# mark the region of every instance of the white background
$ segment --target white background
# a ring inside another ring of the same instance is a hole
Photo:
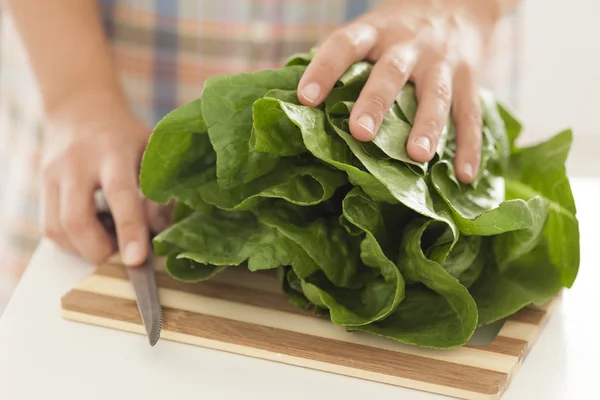
[[[521,20],[524,42],[521,46],[522,69],[520,79],[520,90],[518,104],[519,115],[525,124],[526,132],[523,138],[527,141],[536,141],[570,126],[574,132],[574,143],[568,163],[569,173],[573,175],[591,175],[600,176],[600,157],[598,153],[600,146],[600,0],[522,0]]]

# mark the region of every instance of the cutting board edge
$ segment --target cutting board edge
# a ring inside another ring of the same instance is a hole
[[[284,363],[288,365],[339,375],[361,379],[408,389],[443,395],[462,400],[499,400],[503,394],[507,386],[502,387],[496,394],[486,394],[410,379],[390,376],[383,374],[312,360],[308,362],[301,358],[254,348],[229,343],[162,329],[161,334],[161,339],[208,349],[230,353],[272,362]],[[118,332],[134,333],[142,336],[146,334],[142,324],[116,320],[85,313],[61,309],[61,317],[68,321],[112,329]]]
[[[540,306],[531,306],[534,308],[545,311],[545,314],[540,323],[536,325],[537,329],[534,335],[527,341],[527,345],[510,372],[507,375],[504,387],[502,388],[501,395],[502,396],[510,386],[515,377],[518,373],[527,359],[532,349],[538,341],[540,337],[543,333],[549,321],[555,314],[564,299],[564,289],[561,289],[553,298],[546,303]],[[502,329],[497,333],[501,336]]]
[[[233,344],[222,341],[167,330],[163,330],[162,337],[166,340],[252,357],[264,360],[278,362],[310,369],[382,383],[432,393],[444,395],[454,398],[466,400],[496,400],[502,397],[521,367],[533,347],[546,327],[548,321],[555,313],[564,298],[562,290],[545,304],[537,306],[531,305],[527,307],[544,312],[544,316],[535,320],[535,316],[530,313],[519,317],[510,317],[506,320],[530,328],[530,333],[526,339],[517,339],[517,335],[512,337],[517,340],[524,340],[526,345],[502,384],[497,387],[497,392],[490,394],[462,388],[457,388],[411,378],[392,376],[386,374],[333,364],[325,361],[306,360],[292,355],[284,355],[268,350]],[[116,319],[102,317],[94,314],[65,309],[63,302],[68,296],[85,282],[95,277],[97,270],[82,278],[79,284],[63,295],[61,299],[61,310],[63,319],[135,334],[145,335],[145,331],[140,321],[129,322]],[[480,346],[480,350],[491,351]],[[497,334],[501,336],[503,327]],[[506,338],[512,338],[508,334]]]

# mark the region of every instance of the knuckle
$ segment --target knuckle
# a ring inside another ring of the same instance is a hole
[[[465,147],[470,153],[474,154],[478,154],[481,150],[481,140],[480,136],[474,136],[468,140]]]
[[[65,166],[78,164],[82,158],[87,152],[83,145],[79,142],[75,142],[68,145],[63,149],[56,154],[55,159],[56,162]]]
[[[368,107],[372,114],[373,114],[380,118],[384,118],[383,117],[387,111],[388,107],[384,99],[380,95],[376,94],[370,94],[367,98]]]
[[[341,44],[346,47],[352,56],[358,56],[360,49],[360,44],[356,37],[356,35],[351,29],[345,28],[347,29],[341,29],[337,31],[333,34],[333,38],[336,42]]]
[[[438,45],[435,52],[436,56],[440,62],[446,63],[450,63],[452,59],[453,47],[453,46],[449,41],[445,41],[438,44]]]
[[[472,135],[472,136],[461,138],[457,141],[457,152],[462,153],[469,155],[470,154],[473,158],[481,152],[482,140],[481,135]]]
[[[144,227],[142,221],[134,218],[127,218],[117,222],[117,229],[123,237],[133,237],[137,236]]]
[[[104,185],[104,189],[105,193],[108,198],[117,198],[126,194],[131,191],[133,187],[131,183],[125,178],[117,175],[112,175],[114,176],[109,177]]]
[[[121,242],[128,242],[132,240],[136,240],[144,237],[147,233],[147,228],[144,217],[136,213],[132,213],[132,215],[128,215],[124,217],[115,217],[115,224],[118,237]]]
[[[442,128],[440,124],[434,119],[429,119],[425,120],[422,126],[423,133],[429,137],[431,139],[432,139],[438,136],[441,132]]]
[[[390,57],[388,63],[389,67],[393,73],[404,76],[407,74],[408,67],[408,63],[406,59],[405,58],[400,56],[395,55]]]
[[[461,118],[463,123],[468,126],[470,126],[475,129],[480,130],[483,124],[481,111],[476,108],[470,108],[462,114]]]
[[[84,152],[78,149],[78,145],[72,145],[54,154],[47,155],[42,161],[40,169],[42,178],[47,181],[53,181],[57,179],[66,172],[71,172],[80,170],[83,163],[82,157],[84,157]]]
[[[314,66],[313,74],[316,80],[322,80],[326,77],[333,77],[337,74],[336,70],[337,70],[335,62],[330,59],[321,58],[313,60]]]
[[[483,126],[483,119],[482,115],[480,111],[475,111],[468,114],[470,115],[467,118],[468,121],[473,124],[473,126],[477,129],[478,137],[480,136],[480,132]]]
[[[391,52],[384,58],[384,65],[387,69],[392,75],[396,75],[405,76],[408,70],[408,65],[409,63],[407,58],[402,55],[395,52]]]
[[[440,101],[444,107],[448,107],[450,105],[451,99],[451,91],[450,87],[448,83],[444,81],[441,81],[436,84],[435,93],[436,96]]]
[[[63,215],[61,220],[65,230],[71,234],[80,234],[85,231],[87,224],[87,217],[86,213],[79,209],[75,208],[71,208],[68,212]]]

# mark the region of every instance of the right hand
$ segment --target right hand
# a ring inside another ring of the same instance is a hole
[[[43,233],[66,251],[79,256],[94,264],[101,263],[119,249],[124,263],[131,266],[139,265],[146,259],[149,248],[149,229],[160,230],[165,224],[165,217],[159,216],[162,207],[143,198],[138,188],[138,175],[140,161],[151,131],[129,111],[123,101],[111,95],[95,93],[83,95],[61,106],[59,110],[48,116],[48,127],[42,165],[43,175],[41,220]],[[114,242],[97,218],[94,194],[97,189],[102,190],[114,219],[118,238],[116,249]]]

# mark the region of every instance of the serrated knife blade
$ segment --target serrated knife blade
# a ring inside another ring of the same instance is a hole
[[[139,313],[141,317],[150,345],[154,346],[160,338],[162,327],[162,310],[159,297],[154,260],[155,256],[150,243],[148,255],[146,261],[142,265],[134,267],[126,267],[127,273],[134,290]],[[105,198],[101,193],[97,192],[95,198],[97,209],[97,216],[101,223],[113,238],[116,241],[117,236],[114,219],[108,208]],[[150,242],[152,237],[154,235],[150,234]]]
[[[154,346],[159,341],[162,325],[162,311],[159,300],[155,271],[153,262],[154,256],[150,250],[148,260],[142,265],[135,267],[130,267],[126,268],[136,296],[138,308],[141,317],[151,346]]]

